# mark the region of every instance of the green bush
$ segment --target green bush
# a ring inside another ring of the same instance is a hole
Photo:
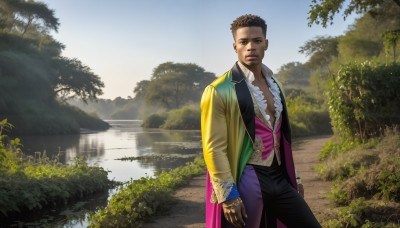
[[[132,180],[120,189],[118,193],[112,196],[106,208],[99,210],[96,214],[92,214],[89,218],[90,223],[90,227],[136,227],[140,225],[143,220],[149,216],[160,213],[169,209],[174,200],[172,194],[174,189],[188,182],[193,175],[203,174],[205,171],[205,162],[201,157],[197,157],[193,162],[188,163],[184,166],[176,168],[169,172],[162,172],[155,178],[148,177],[137,180]]]
[[[200,128],[200,112],[199,108],[194,108],[189,106],[185,106],[180,109],[173,110],[168,113],[168,117],[165,122],[161,127],[165,129],[170,129],[170,130],[174,129],[185,130],[199,130]]]
[[[111,183],[107,178],[107,172],[102,168],[95,166],[89,166],[82,158],[75,158],[73,165],[64,165],[59,163],[57,159],[51,159],[43,154],[38,158],[25,156],[20,149],[21,145],[19,139],[15,139],[6,144],[0,140],[0,151],[2,155],[0,162],[0,218],[3,219],[10,215],[16,215],[40,209],[57,204],[63,204],[69,201],[81,198],[92,193],[109,190]],[[11,126],[4,120],[0,122],[0,139],[4,138],[2,130]]]
[[[400,111],[400,76],[400,64],[384,65],[377,65],[370,62],[366,62],[361,64],[352,63],[343,66],[331,83],[329,88],[328,95],[329,110],[335,132],[344,139],[365,141],[369,138],[383,134],[383,126],[392,126],[400,124],[400,117],[398,114]]]
[[[316,135],[331,134],[332,130],[328,111],[323,109],[319,103],[309,95],[304,92],[299,96],[294,96],[293,92],[292,95],[287,98],[287,105],[288,113],[292,128],[292,133],[293,137],[303,137],[307,136]]]
[[[360,145],[360,143],[353,141],[349,141],[337,140],[336,137],[334,141],[334,139],[330,139],[323,147],[318,157],[322,160],[329,158],[336,158],[339,154],[344,153]]]
[[[157,113],[153,114],[152,114],[146,118],[143,122],[141,126],[144,128],[160,128],[165,122],[167,118],[167,115],[164,113],[160,114]]]

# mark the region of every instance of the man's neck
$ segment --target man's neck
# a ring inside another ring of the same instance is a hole
[[[262,71],[262,64],[259,64],[251,66],[247,65],[243,63],[242,63],[245,67],[253,73],[255,80],[259,80],[263,78]]]

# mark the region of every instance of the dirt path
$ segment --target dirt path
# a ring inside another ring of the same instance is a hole
[[[320,180],[313,168],[318,162],[318,155],[323,146],[329,138],[329,136],[322,136],[298,140],[294,145],[294,156],[296,168],[301,176],[305,191],[305,199],[318,219],[319,220],[327,215],[327,210],[325,209],[332,207],[332,205],[324,194],[330,190],[331,184]],[[178,200],[177,204],[172,206],[171,213],[167,216],[162,216],[156,217],[153,221],[143,225],[144,228],[184,228],[201,228],[205,227],[205,176],[201,176],[193,179],[188,186],[180,189],[176,192],[175,196]]]

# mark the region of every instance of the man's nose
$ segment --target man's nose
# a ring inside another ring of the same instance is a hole
[[[248,42],[247,47],[248,50],[254,50],[255,48],[254,47],[254,43],[252,42]]]

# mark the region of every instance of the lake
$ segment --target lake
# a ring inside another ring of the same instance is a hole
[[[153,175],[158,172],[175,168],[189,161],[193,161],[195,156],[201,154],[201,135],[199,130],[190,131],[149,129],[144,129],[140,127],[141,121],[137,120],[110,120],[108,121],[112,127],[106,131],[73,135],[41,136],[20,136],[23,145],[22,152],[36,157],[40,156],[44,153],[49,157],[53,157],[58,156],[61,162],[67,164],[71,163],[76,156],[84,156],[89,164],[93,165],[97,165],[109,171],[108,177],[117,181],[127,181]],[[28,215],[24,218],[13,221],[9,226],[19,226],[74,227],[86,227],[88,213],[95,211],[96,207],[106,205],[107,201],[111,195],[118,190],[110,190],[108,195],[98,195],[84,201],[75,203],[62,208],[52,209],[43,213],[32,215]],[[170,158],[127,161],[115,160],[128,157],[148,156],[149,155],[169,155]]]

